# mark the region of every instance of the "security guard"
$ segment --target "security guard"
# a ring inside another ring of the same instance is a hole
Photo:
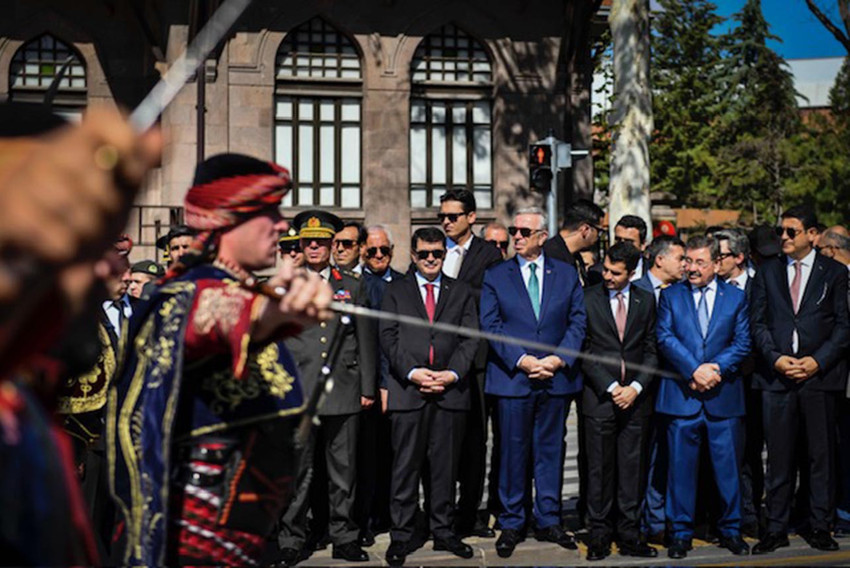
[[[146,285],[164,276],[165,272],[162,266],[150,260],[144,260],[134,263],[130,268],[130,278],[127,293],[132,297],[137,298],[141,298]]]
[[[178,260],[191,246],[197,232],[185,225],[178,225],[170,228],[167,234],[159,237],[156,241],[156,248],[164,251],[163,260],[168,262],[169,266]]]
[[[281,548],[281,560],[289,566],[302,559],[307,539],[307,511],[312,507],[314,532],[323,532],[326,527],[319,519],[327,519],[328,536],[333,544],[333,557],[351,561],[368,561],[368,556],[358,542],[358,529],[352,517],[355,494],[357,437],[360,411],[373,405],[376,394],[375,373],[377,356],[376,329],[372,321],[354,318],[341,332],[339,355],[332,365],[333,388],[318,412],[321,422],[305,450],[294,501],[283,518],[279,544]],[[292,225],[298,229],[305,267],[318,273],[332,285],[335,301],[368,306],[368,296],[363,282],[358,276],[331,266],[331,245],[334,234],[343,227],[342,221],[331,213],[310,209],[296,216]],[[309,397],[319,379],[322,366],[328,363],[337,328],[344,323],[338,318],[306,330],[298,336],[285,341],[298,366],[305,394]],[[324,534],[312,534],[311,542],[322,538]],[[327,479],[313,474],[327,470]]]
[[[288,256],[293,260],[294,264],[298,267],[303,266],[304,262],[304,255],[301,246],[299,233],[294,227],[290,227],[287,232],[281,235],[278,242],[280,255],[282,259]]]

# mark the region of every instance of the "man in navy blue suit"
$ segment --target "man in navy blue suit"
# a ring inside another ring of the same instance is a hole
[[[719,255],[718,243],[711,237],[693,237],[687,243],[686,257],[688,282],[676,283],[661,293],[657,316],[658,348],[668,368],[679,376],[661,378],[655,410],[670,417],[667,435],[669,462],[666,514],[673,533],[667,556],[677,560],[687,556],[693,534],[697,487],[696,471],[703,439],[707,444],[722,503],[722,511],[718,524],[721,545],[737,555],[749,555],[749,547],[741,537],[741,500],[739,475],[743,449],[743,418],[745,414],[744,386],[739,374],[739,366],[751,349],[747,299],[744,292],[716,278],[715,270]]]
[[[574,357],[531,350],[499,342],[491,342],[486,373],[486,393],[495,397],[500,429],[499,497],[504,508],[499,518],[502,532],[496,544],[497,553],[504,558],[511,556],[526,528],[524,497],[530,489],[526,485],[529,458],[533,456],[535,493],[534,515],[536,540],[556,543],[565,548],[576,549],[575,541],[560,525],[562,467],[568,397],[581,391],[582,383]],[[537,207],[519,210],[508,233],[513,237],[516,257],[489,268],[484,277],[480,306],[481,327],[488,332],[526,338],[576,351],[581,350],[587,324],[582,291],[575,267],[542,255],[547,236],[545,214]]]

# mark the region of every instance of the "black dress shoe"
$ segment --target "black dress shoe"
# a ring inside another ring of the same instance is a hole
[[[586,557],[587,561],[595,561],[602,560],[609,556],[611,552],[611,548],[610,544],[607,540],[599,539],[592,539],[588,547],[588,551]]]
[[[672,559],[683,559],[687,557],[687,552],[692,548],[690,540],[684,539],[673,539],[667,551],[668,557]]]
[[[790,544],[786,534],[776,533],[769,533],[755,545],[752,550],[752,555],[758,555],[772,552],[781,547],[788,547]]]
[[[734,554],[742,556],[750,554],[750,549],[747,543],[742,538],[740,535],[728,536],[721,536],[719,538],[719,546],[728,550]]]
[[[535,532],[535,539],[542,542],[552,542],[564,548],[576,551],[577,547],[574,537],[566,533],[562,527],[558,525],[554,525]]]
[[[811,532],[806,540],[812,548],[825,551],[834,551],[839,550],[839,544],[831,537],[829,532],[821,529],[816,529]]]
[[[521,541],[521,537],[519,531],[510,529],[504,529],[495,544],[495,546],[498,556],[502,558],[507,558],[512,555],[517,545]]]
[[[663,530],[661,531],[655,532],[648,535],[647,536],[646,540],[648,544],[652,544],[660,546],[666,546],[666,540],[665,531]]]
[[[385,557],[388,564],[392,567],[398,567],[404,564],[408,550],[408,543],[404,541],[393,541],[388,548]]]
[[[489,527],[484,522],[479,520],[474,525],[469,533],[470,536],[478,537],[483,538],[495,538],[495,531]]]
[[[293,566],[297,564],[301,559],[301,550],[294,548],[287,547],[280,550],[279,558],[279,562],[285,566]]]
[[[343,559],[352,562],[365,562],[369,560],[369,556],[360,546],[357,541],[352,541],[338,546],[334,545],[332,555],[333,559]]]
[[[461,539],[456,536],[453,536],[442,539],[437,539],[435,536],[433,548],[436,551],[447,551],[461,558],[469,559],[473,557],[474,553],[472,547],[464,543]]]
[[[624,541],[618,543],[619,555],[646,558],[653,558],[658,556],[658,550],[641,541]]]
[[[367,529],[368,530],[362,531],[361,530],[358,541],[361,547],[372,547],[375,543],[375,536],[372,531]]]

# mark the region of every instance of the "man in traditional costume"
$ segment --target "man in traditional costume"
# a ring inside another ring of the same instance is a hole
[[[289,290],[279,303],[246,287],[251,272],[274,265],[279,234],[288,228],[278,211],[281,199],[291,186],[289,173],[278,165],[235,154],[222,154],[200,163],[185,201],[187,226],[199,231],[193,256],[185,256],[171,269],[148,303],[135,314],[129,330],[129,352],[109,397],[107,427],[112,492],[124,518],[127,544],[123,562],[148,565],[183,564],[255,565],[260,559],[268,535],[289,499],[297,466],[294,435],[304,402],[293,361],[280,339],[299,333],[303,324],[326,318],[332,291],[318,276],[296,271],[287,263],[268,285]]]

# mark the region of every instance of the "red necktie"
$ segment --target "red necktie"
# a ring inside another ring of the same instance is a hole
[[[430,283],[425,284],[426,291],[425,308],[430,322],[433,323],[435,315],[435,303],[436,305],[434,290],[435,285]],[[434,360],[434,349],[433,345],[430,345],[429,352],[429,364],[433,364]]]
[[[623,342],[627,318],[626,308],[622,291],[618,291],[615,296],[618,302],[616,313],[616,326],[621,343]],[[621,357],[621,377],[620,379],[621,383],[625,381],[626,374],[625,361]]]

